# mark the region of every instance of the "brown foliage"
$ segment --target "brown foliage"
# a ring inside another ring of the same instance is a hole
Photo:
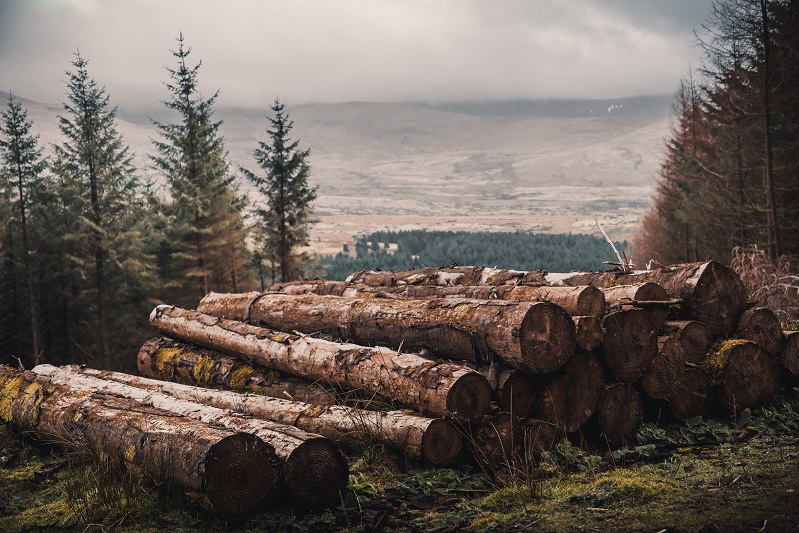
[[[738,274],[749,292],[751,300],[756,300],[760,306],[767,307],[774,311],[783,323],[799,320],[799,256],[793,255],[781,255],[775,263],[768,256],[767,252],[756,245],[735,247],[732,252],[732,260],[730,265]]]

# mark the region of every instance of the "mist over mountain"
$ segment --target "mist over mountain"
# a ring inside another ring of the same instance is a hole
[[[358,102],[287,106],[294,123],[293,138],[311,150],[311,182],[320,188],[315,210],[320,220],[314,235],[321,251],[333,252],[360,230],[412,228],[596,232],[595,218],[614,232],[614,238],[630,237],[648,200],[670,120],[671,95],[595,100],[550,99],[484,102],[418,103],[374,103]],[[222,128],[232,170],[242,166],[258,171],[251,154],[258,141],[266,139],[267,109],[218,108],[214,116],[224,121]],[[150,118],[168,121],[174,118],[166,109],[156,108],[150,113],[129,113],[119,109],[119,129],[136,154],[135,162],[142,173],[158,181],[149,164],[148,155],[153,153],[151,139],[159,137]],[[57,117],[62,108],[59,104],[23,101],[48,153],[50,143],[61,141]],[[6,92],[0,101],[5,106]]]

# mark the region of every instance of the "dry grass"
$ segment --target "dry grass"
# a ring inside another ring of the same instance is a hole
[[[732,252],[732,260],[730,265],[740,276],[750,295],[750,300],[756,300],[759,306],[767,307],[776,313],[783,324],[799,322],[799,257],[792,255],[783,255],[775,262],[770,259],[765,250],[753,245],[744,247],[735,247]]]

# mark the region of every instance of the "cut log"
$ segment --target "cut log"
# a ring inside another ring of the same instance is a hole
[[[462,441],[461,434],[454,425],[443,419],[432,419],[399,411],[373,411],[342,406],[318,406],[307,403],[259,395],[244,395],[231,391],[210,390],[176,383],[138,377],[116,372],[73,367],[72,371],[99,379],[114,381],[145,390],[164,393],[178,399],[197,402],[229,411],[296,427],[310,433],[321,435],[339,444],[348,445],[376,440],[399,449],[409,456],[419,456],[436,465],[449,463],[455,459],[461,447]]]
[[[632,387],[619,383],[607,385],[603,393],[597,409],[599,429],[602,434],[611,444],[622,445],[630,441],[634,436],[643,422],[643,403],[639,394]]]
[[[524,450],[529,454],[533,454],[552,450],[559,441],[565,436],[557,425],[545,420],[533,418],[528,418],[521,423],[524,441],[523,446]]]
[[[669,300],[669,296],[665,289],[656,283],[645,282],[628,285],[619,285],[608,287],[602,287],[600,290],[604,295],[607,306],[611,310],[616,310],[632,308],[642,309],[650,313],[657,329],[660,329],[668,319],[668,304],[663,305],[652,302]]]
[[[450,415],[458,418],[473,419],[488,411],[490,404],[490,388],[485,378],[477,372],[453,363],[432,361],[413,354],[402,354],[383,348],[370,348],[352,344],[336,343],[320,339],[274,331],[171,306],[162,305],[155,308],[150,317],[150,323],[162,333],[227,354],[242,357],[258,364],[313,380],[328,381],[350,389],[361,389],[390,398],[415,408],[424,414],[436,417]]]
[[[774,355],[779,352],[784,341],[784,336],[780,321],[773,311],[765,307],[749,308],[741,315],[736,332],[736,337],[749,340],[754,342],[770,353]]]
[[[799,331],[784,331],[785,339],[782,349],[779,353],[779,358],[783,366],[794,376],[799,376]]]
[[[268,292],[297,295],[311,293],[319,295],[332,295],[339,296],[343,295],[344,290],[348,288],[351,284],[341,281],[315,280],[303,280],[305,281],[284,282],[271,285],[268,289]]]
[[[90,452],[99,460],[105,460],[124,465],[132,471],[184,492],[207,509],[234,518],[257,510],[278,495],[279,463],[274,448],[255,435],[209,425],[113,392],[109,393],[83,387],[76,383],[57,385],[44,376],[0,366],[0,415],[4,421],[10,422],[43,440],[60,444],[81,452]]]
[[[523,442],[521,428],[517,419],[509,413],[501,412],[496,414],[486,415],[472,425],[471,433],[467,438],[475,458],[480,464],[483,469],[500,476],[512,465],[516,455]]]
[[[603,323],[604,335],[603,339],[604,359],[618,381],[629,385],[641,378],[652,360],[657,355],[657,329],[649,313],[639,309],[631,309],[611,313],[604,318]]]
[[[343,291],[342,296],[350,297],[367,298],[420,299],[457,297],[464,298],[492,300],[503,299],[503,295],[514,287],[509,285],[497,286],[470,286],[462,285],[448,286],[426,285],[407,285],[384,287],[374,287],[363,285],[351,285]]]
[[[400,271],[379,271],[375,270],[355,272],[346,280],[352,284],[362,284],[370,286],[430,285],[527,285],[540,286],[544,285],[545,271],[522,271],[470,266],[457,266],[455,267],[430,268]]]
[[[711,380],[704,372],[696,368],[682,368],[676,377],[668,397],[668,406],[674,416],[681,420],[685,420],[704,415],[709,411],[713,404],[713,399]]]
[[[654,399],[667,400],[671,395],[674,384],[685,365],[686,359],[684,345],[678,337],[670,337],[664,336],[658,338],[659,351],[648,366],[641,380],[641,385],[648,396]]]
[[[748,340],[730,339],[720,343],[703,363],[703,367],[720,385],[720,399],[725,407],[735,414],[746,408],[767,404],[779,390],[779,377],[774,357],[756,344]]]
[[[606,305],[606,300],[602,291],[590,285],[573,287],[540,287],[521,285],[503,293],[502,298],[508,300],[537,301],[548,301],[560,306],[572,316],[604,316]]]
[[[489,360],[495,356],[506,366],[534,373],[550,372],[560,367],[570,356],[576,345],[575,329],[571,318],[562,308],[547,302],[526,302],[464,299],[402,300],[305,295],[295,296],[276,294],[226,294],[210,293],[201,300],[197,310],[211,315],[243,321],[283,331],[320,332],[345,338],[362,345],[377,345],[413,351],[427,349],[443,357],[479,363]]]
[[[605,376],[600,359],[595,353],[578,349],[568,364],[560,371],[546,378],[541,397],[541,404],[540,409],[541,417],[552,422],[565,433],[577,431],[581,425],[588,421],[596,410],[597,406],[605,385]]]
[[[669,321],[661,327],[661,331],[664,335],[677,338],[680,342],[682,346],[684,354],[684,360],[689,363],[696,364],[700,364],[706,357],[713,344],[713,340],[709,330],[703,323],[695,320],[682,320],[680,321]]]
[[[573,320],[575,324],[577,345],[584,350],[592,350],[601,344],[604,334],[602,326],[602,321],[599,317],[593,316],[573,316]]]
[[[242,359],[167,338],[162,337],[147,340],[138,352],[137,363],[139,372],[145,377],[204,387],[255,393],[319,405],[335,405],[337,397],[335,388],[320,382],[312,382],[280,372],[248,364]]]
[[[486,366],[479,370],[488,380],[495,393],[495,397],[501,408],[519,418],[525,418],[529,416],[535,404],[540,391],[540,387],[530,374],[519,370],[504,368],[494,372],[495,376],[491,375],[492,370]]]
[[[335,445],[327,439],[284,424],[232,414],[228,410],[181,398],[155,390],[143,389],[124,382],[99,378],[100,370],[94,376],[76,366],[55,367],[50,365],[39,365],[32,371],[56,384],[97,392],[120,395],[144,405],[150,405],[176,415],[195,419],[210,425],[220,426],[230,430],[253,434],[273,446],[282,466],[282,478],[291,501],[303,507],[321,508],[340,503],[342,492],[346,490],[349,472],[347,461]],[[205,389],[197,388],[197,393],[212,392]],[[250,468],[259,468],[258,463],[252,463]]]
[[[615,271],[591,273],[548,274],[546,278],[548,284],[573,286],[590,284],[599,287],[609,287],[617,285],[627,285],[646,282],[653,282],[662,286],[672,298],[683,299],[679,312],[683,318],[698,319],[706,325],[712,334],[727,337],[734,331],[740,316],[745,309],[747,301],[747,293],[738,275],[731,269],[715,261],[674,265],[656,270],[638,271],[627,273]]]

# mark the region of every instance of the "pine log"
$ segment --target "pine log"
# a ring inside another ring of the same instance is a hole
[[[560,306],[572,316],[604,316],[606,305],[606,300],[602,291],[590,285],[571,287],[539,287],[523,285],[515,287],[509,291],[503,292],[502,298],[508,300],[537,301],[548,301]]]
[[[0,366],[0,417],[43,440],[58,443],[81,453],[90,452],[99,460],[105,460],[124,465],[134,473],[146,475],[155,481],[184,492],[207,509],[231,517],[239,517],[258,509],[277,495],[279,475],[278,459],[274,448],[255,435],[206,424],[113,392],[102,392],[73,383],[57,385],[44,376]]]
[[[598,289],[603,293],[607,305],[610,310],[616,310],[628,308],[642,309],[650,313],[657,329],[661,329],[667,320],[668,314],[668,304],[663,305],[650,302],[665,301],[669,300],[669,296],[665,289],[656,283],[645,282],[628,285],[619,285]]]
[[[618,381],[627,384],[631,384],[641,378],[652,360],[657,354],[657,329],[649,313],[639,309],[631,309],[610,313],[603,319],[604,338],[603,336],[604,359]]]
[[[351,284],[341,281],[315,280],[298,281],[277,283],[272,285],[268,288],[268,292],[297,295],[311,293],[321,295],[332,295],[339,296],[343,295],[344,290],[348,288]]]
[[[775,355],[779,352],[784,341],[784,335],[780,321],[773,311],[765,307],[749,308],[741,315],[736,332],[736,337],[749,340],[754,342],[771,354]]]
[[[413,354],[398,353],[384,348],[372,348],[274,331],[171,306],[162,305],[155,308],[150,317],[150,323],[162,333],[224,353],[245,358],[255,363],[312,380],[326,381],[351,389],[360,389],[391,398],[417,409],[424,414],[436,417],[451,415],[457,418],[473,419],[488,411],[490,404],[490,388],[485,378],[477,372],[453,363],[432,361]]]
[[[703,367],[720,386],[720,399],[725,407],[735,414],[746,408],[767,404],[779,390],[779,377],[777,367],[773,356],[753,342],[739,339],[730,339],[719,343],[703,363]]]
[[[703,263],[693,263],[674,265],[655,270],[637,271],[626,273],[615,271],[592,273],[547,274],[547,284],[576,286],[589,284],[601,287],[609,287],[617,285],[627,285],[646,282],[653,282],[662,286],[672,298],[683,299],[680,309],[682,317],[697,319],[704,323],[712,334],[727,337],[734,331],[740,316],[745,309],[747,301],[746,290],[738,275],[731,269],[714,260]]]
[[[464,298],[492,300],[503,299],[503,295],[514,287],[509,285],[495,286],[475,286],[459,285],[449,286],[427,285],[407,285],[383,287],[375,287],[364,285],[351,285],[343,291],[342,296],[350,297],[367,298],[420,299],[457,297]]]
[[[572,316],[575,325],[577,346],[585,350],[592,350],[601,344],[604,334],[602,326],[602,321],[599,317],[593,316]]]
[[[248,364],[242,359],[167,338],[162,337],[147,340],[139,351],[137,359],[137,367],[142,376],[195,386],[255,393],[319,405],[335,405],[337,397],[335,388],[321,382],[312,382],[283,373]]]
[[[528,418],[521,423],[523,435],[523,448],[529,454],[533,454],[552,450],[555,446],[564,436],[559,427],[551,422],[545,420],[534,418]]]
[[[347,461],[335,445],[326,438],[280,423],[233,414],[229,410],[204,404],[194,399],[181,398],[161,391],[138,387],[119,376],[117,380],[104,379],[99,376],[115,374],[107,371],[84,371],[78,366],[55,367],[50,365],[39,365],[32,371],[54,383],[103,393],[120,395],[146,405],[150,405],[176,415],[195,419],[209,425],[220,426],[230,430],[253,434],[274,448],[282,466],[282,478],[290,500],[303,507],[321,508],[340,503],[342,491],[346,490],[349,472]],[[195,388],[198,395],[211,391]],[[260,468],[258,464],[252,463],[250,468]]]
[[[705,372],[697,368],[682,368],[674,379],[672,389],[668,396],[668,406],[673,415],[680,420],[685,420],[704,415],[709,411],[713,404],[713,398],[711,381]]]
[[[643,403],[639,394],[632,387],[619,383],[607,385],[602,395],[597,410],[599,429],[602,435],[612,444],[623,445],[633,437],[643,422]]]
[[[323,406],[260,395],[244,395],[231,391],[213,390],[175,383],[139,377],[110,371],[71,367],[69,371],[94,378],[117,382],[143,390],[163,393],[178,399],[209,405],[230,412],[271,421],[283,425],[293,426],[309,433],[321,435],[338,444],[349,445],[377,440],[399,449],[411,457],[421,457],[434,464],[445,464],[454,460],[460,450],[462,442],[461,434],[453,424],[443,419],[432,419],[400,411],[374,411],[335,405]]]
[[[784,331],[785,339],[782,349],[779,353],[779,358],[783,366],[794,376],[799,376],[799,331]]]
[[[542,286],[546,272],[542,270],[536,271],[521,271],[483,267],[463,266],[430,268],[400,271],[380,271],[376,270],[355,272],[346,280],[352,284],[362,284],[372,286],[429,285],[445,286],[450,285],[523,285]]]
[[[658,338],[658,352],[650,363],[641,379],[641,385],[648,396],[654,399],[663,400],[669,399],[675,382],[685,365],[686,359],[684,344],[678,337],[663,336]]]
[[[550,376],[546,377],[542,392],[540,409],[541,417],[552,422],[565,433],[574,432],[583,424],[590,419],[596,409],[605,385],[606,379],[600,359],[594,352],[577,349],[573,357],[562,370]]]
[[[471,432],[467,437],[475,458],[480,464],[483,469],[497,475],[504,473],[513,463],[515,456],[523,443],[523,437],[518,419],[509,413],[501,412],[496,414],[486,415],[474,423]]]
[[[305,295],[297,296],[274,294],[226,294],[210,293],[201,300],[197,310],[211,315],[243,321],[283,331],[320,332],[345,338],[362,345],[377,345],[413,351],[427,349],[443,357],[480,363],[496,357],[506,366],[534,373],[550,372],[560,367],[570,356],[576,345],[575,329],[571,318],[562,308],[547,302],[526,302],[464,299],[402,300]]]
[[[501,408],[519,418],[524,418],[528,417],[535,405],[540,389],[537,383],[529,373],[514,369],[502,368],[497,371],[487,367],[483,367],[479,370],[487,379],[495,394],[496,399]]]
[[[665,335],[677,338],[681,343],[684,353],[684,360],[689,363],[696,364],[700,364],[706,357],[713,344],[713,340],[709,330],[703,323],[695,320],[681,320],[679,321],[670,321],[664,324],[661,328],[661,332]]]

